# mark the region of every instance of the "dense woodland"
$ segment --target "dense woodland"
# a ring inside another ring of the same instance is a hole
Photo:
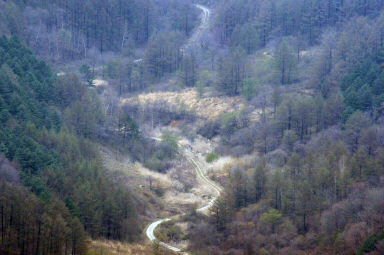
[[[16,254],[68,254],[85,254],[86,236],[84,230],[92,237],[104,237],[109,239],[130,240],[137,238],[139,229],[135,204],[129,192],[113,183],[105,173],[99,157],[97,147],[90,139],[96,137],[96,127],[101,120],[97,110],[97,98],[74,77],[65,77],[55,80],[48,66],[36,58],[14,38],[8,39],[2,36],[0,44],[1,66],[0,96],[1,108],[1,202],[1,234],[2,252]]]
[[[132,158],[157,171],[166,171],[177,150],[173,136],[165,134],[163,142],[156,146],[141,136],[132,111],[125,109],[127,113],[113,112],[113,121],[117,127],[117,131],[111,126],[93,86],[94,72],[88,65],[90,59],[109,51],[127,57],[108,62],[105,70],[107,77],[121,81],[120,93],[133,90],[128,83],[141,89],[144,78],[140,76],[141,66],[133,65],[132,55],[136,49],[155,44],[166,46],[169,42],[162,32],[173,34],[178,38],[168,49],[174,51],[190,34],[197,21],[197,12],[189,2],[165,1],[159,2],[145,1],[95,1],[0,1],[1,34],[7,35],[0,38],[0,116],[1,121],[0,138],[0,165],[1,243],[0,254],[86,254],[88,238],[127,241],[132,242],[141,238],[141,231],[144,226],[140,221],[136,207],[142,205],[126,186],[113,180],[106,172],[99,154],[99,143],[130,153]],[[64,63],[81,59],[85,60],[85,65],[81,66],[78,72],[55,76],[48,65],[38,59],[43,59],[53,63],[60,61]],[[170,68],[161,63],[162,68],[155,67],[158,73],[146,72],[157,78],[178,68],[180,58],[176,56],[164,62],[170,62]],[[149,50],[144,55],[158,54]]]
[[[139,161],[146,168],[163,174],[174,166],[179,150],[178,138],[170,133],[163,133],[162,142],[156,143],[147,137],[146,131],[159,127],[182,122],[181,134],[193,140],[197,134],[217,142],[215,151],[205,155],[209,163],[225,155],[238,159],[224,167],[221,177],[209,176],[225,188],[206,217],[191,211],[186,217],[189,223],[186,234],[170,223],[162,226],[157,234],[163,241],[188,239],[190,251],[200,254],[384,254],[384,25],[384,0],[233,0],[201,1],[213,10],[210,26],[200,40],[188,48],[183,48],[199,22],[199,10],[193,6],[194,2],[170,0],[64,1],[25,0],[21,1],[0,1],[0,80],[0,254],[86,254],[88,238],[135,242],[141,239],[147,212],[141,197],[108,174],[99,153],[101,145],[128,156],[132,162]],[[200,97],[235,97],[244,101],[245,107],[238,111],[227,112],[214,119],[199,119],[192,109],[168,104],[160,98],[152,103],[120,105],[120,98],[143,92],[165,90],[178,91],[185,88],[196,89]],[[109,83],[114,92],[109,94],[93,83],[97,75]],[[258,111],[257,120],[251,113]]]
[[[90,57],[95,58],[99,54],[110,51],[130,55],[134,47],[143,47],[151,37],[168,30],[177,31],[186,37],[190,34],[196,23],[196,11],[189,1],[174,1],[170,0],[154,1],[149,0],[141,1],[134,0],[102,1],[95,0],[83,1],[42,1],[4,1],[0,3],[1,8],[0,17],[2,25],[0,31],[24,39],[36,53],[48,60],[59,61],[66,61]]]
[[[217,120],[207,122],[197,132],[208,138],[221,137],[221,143],[217,150],[219,154],[239,156],[256,152],[258,156],[253,160],[241,161],[227,167],[228,181],[222,181],[225,191],[212,209],[213,216],[204,221],[195,219],[190,231],[191,248],[201,254],[380,254],[384,252],[383,230],[384,226],[383,209],[383,125],[382,100],[383,24],[382,1],[226,1],[219,8],[214,30],[218,45],[223,49],[216,62],[216,87],[224,93],[230,95],[242,94],[248,98],[249,104],[261,108],[260,122],[251,122],[247,111],[228,113]]]
[[[327,1],[313,0],[309,1],[299,0],[278,1],[248,0],[242,0],[238,1],[226,1],[219,7],[217,20],[215,25],[218,39],[221,44],[228,44],[232,46],[243,46],[249,53],[260,47],[266,46],[271,39],[283,36],[298,36],[305,44],[314,45],[320,41],[324,29],[331,27],[337,27],[347,20],[360,16],[364,17],[377,15],[384,6],[382,0],[365,1],[361,0],[351,0],[345,1],[341,0]]]

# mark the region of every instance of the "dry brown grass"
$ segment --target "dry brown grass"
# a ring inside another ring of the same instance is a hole
[[[120,174],[127,177],[126,180],[131,188],[139,188],[140,185],[148,186],[148,179],[149,177],[158,182],[164,187],[169,188],[172,183],[172,179],[167,175],[152,171],[144,167],[141,163],[137,162],[132,162],[129,157],[121,154],[117,154],[106,147],[101,147],[101,153],[103,160],[104,166],[112,173]]]
[[[136,244],[124,243],[115,241],[103,240],[91,240],[89,243],[89,250],[87,255],[139,255],[137,254],[144,255],[153,255],[153,249],[151,244],[140,244],[134,243]]]
[[[209,97],[200,98],[197,91],[193,88],[194,89],[185,89],[179,92],[157,92],[142,94],[134,98],[126,98],[122,100],[122,104],[130,103],[141,104],[152,103],[157,101],[160,99],[167,102],[167,103],[176,107],[187,107],[188,110],[195,112],[198,117],[209,119],[213,119],[217,118],[221,114],[227,112],[237,111],[243,109],[244,107],[243,99],[240,97],[229,97],[225,96],[219,97]]]

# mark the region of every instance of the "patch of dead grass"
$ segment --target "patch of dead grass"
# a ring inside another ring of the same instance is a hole
[[[176,107],[187,107],[188,110],[195,112],[197,116],[202,118],[209,119],[215,119],[223,113],[228,112],[239,111],[245,107],[244,100],[240,97],[230,97],[226,96],[218,97],[211,97],[211,96],[200,98],[195,88],[191,88],[189,89],[185,89],[179,92],[156,92],[141,94],[134,98],[128,98],[122,99],[122,104],[134,103],[135,104],[143,104],[156,102],[160,99]]]
[[[151,244],[139,244],[137,243],[133,244],[107,240],[91,240],[89,243],[89,249],[87,255],[139,255],[137,254],[146,255],[153,255],[153,249]]]

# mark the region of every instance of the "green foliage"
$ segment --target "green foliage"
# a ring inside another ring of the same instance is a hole
[[[376,243],[382,240],[384,240],[384,232],[379,235],[374,234],[374,235],[369,236],[364,242],[362,246],[359,250],[357,254],[360,255],[362,255],[370,252],[375,250],[376,246],[375,248]]]
[[[182,62],[181,60],[180,74],[180,78],[182,82],[183,86],[190,87],[194,87],[196,84],[197,78],[198,62],[197,57],[194,51],[187,51],[189,52],[184,52]]]
[[[144,165],[148,168],[160,172],[166,172],[171,166],[170,162],[174,159],[178,152],[179,148],[178,137],[171,134],[171,132],[163,132],[160,143],[157,143],[151,155],[146,159]]]
[[[237,48],[232,51],[226,55],[222,56],[218,59],[218,75],[219,79],[217,85],[218,89],[228,95],[233,96],[238,95],[241,91],[244,85],[245,80],[247,75],[246,70],[245,53],[242,48]]]
[[[158,241],[156,240],[155,240],[152,245],[152,251],[153,255],[163,255],[162,249]]]
[[[187,215],[191,217],[197,216],[198,208],[198,207],[197,203],[195,203],[191,204],[188,208],[188,213]]]
[[[179,148],[178,137],[171,134],[173,133],[169,132],[163,132],[162,136],[161,137],[161,142],[160,144],[164,151],[164,156],[167,157],[171,158],[175,156],[178,152]]]
[[[282,85],[287,84],[288,84],[294,81],[297,74],[297,60],[295,56],[291,47],[289,47],[288,43],[284,38],[283,41],[276,47],[274,55],[274,62],[277,73],[280,81]]]
[[[278,210],[274,209],[271,209],[267,212],[262,214],[260,220],[268,224],[274,225],[280,222],[281,221],[283,216]]]
[[[23,47],[16,38],[7,39],[3,36],[0,41],[0,117],[2,126],[12,118],[27,122],[29,121],[39,127],[54,128],[58,128],[60,124],[58,118],[57,113],[48,107],[49,104],[54,104],[55,100],[55,95],[52,84],[52,75],[49,67],[42,62],[33,57],[32,53]]]
[[[17,39],[13,38],[9,40],[4,37],[0,38],[0,63],[1,67],[0,78],[0,109],[1,115],[0,135],[2,146],[0,152],[5,154],[9,160],[19,162],[25,173],[36,174],[42,170],[48,168],[54,168],[59,165],[60,160],[56,153],[41,145],[30,133],[34,133],[33,130],[43,128],[59,130],[61,122],[57,112],[50,107],[55,105],[55,93],[52,83],[52,75],[49,68],[42,62],[34,58],[31,52],[24,48]]]
[[[286,146],[289,151],[292,151],[295,143],[299,138],[294,131],[290,130],[286,130],[284,133],[283,139],[282,140],[282,144]]]
[[[258,35],[257,27],[255,23],[250,22],[248,23],[243,24],[245,25],[240,25],[236,26],[232,34],[231,41],[231,46],[234,48],[238,47],[242,47],[247,53],[247,54],[251,54],[254,51],[261,46],[261,41],[259,36]]]
[[[260,83],[258,79],[256,78],[252,78],[250,79],[246,79],[242,88],[241,89],[240,93],[249,100],[255,97],[259,93],[260,87]]]
[[[382,49],[377,57],[367,57],[362,64],[356,67],[354,71],[343,78],[341,85],[341,89],[345,99],[345,103],[347,107],[345,114],[348,115],[357,110],[364,111],[379,111],[380,116],[382,113],[381,108],[384,101],[384,90],[382,85],[384,81],[384,72],[382,68],[384,51]]]
[[[166,191],[166,189],[165,189],[159,185],[155,185],[157,186],[152,187],[152,192],[153,190],[158,197],[163,197]]]
[[[77,75],[73,74],[69,74],[67,75],[63,75],[58,77],[54,85],[56,93],[56,103],[63,109],[67,108],[75,102],[80,100],[87,94],[86,85],[82,82],[80,80]]]
[[[247,49],[246,42],[238,38],[260,37],[260,47],[273,38],[276,48],[273,56],[267,51],[244,58],[255,67],[248,73],[258,80],[249,79],[247,74],[244,79],[238,79],[241,68],[235,60],[225,55],[218,56],[216,68],[221,91],[235,96],[236,85],[240,84],[240,93],[253,98],[259,84],[267,84],[274,81],[266,75],[277,74],[281,85],[298,82],[298,77],[305,79],[291,88],[280,86],[264,91],[260,97],[251,101],[259,107],[268,107],[264,118],[242,129],[236,114],[225,113],[219,121],[209,123],[206,134],[221,135],[223,143],[216,151],[236,155],[236,149],[245,147],[250,143],[252,149],[265,154],[266,164],[255,165],[243,159],[229,167],[229,175],[222,197],[226,197],[214,205],[208,226],[202,229],[209,231],[216,226],[218,233],[205,245],[197,238],[196,251],[202,250],[200,244],[206,247],[216,245],[221,247],[219,253],[233,249],[235,253],[253,254],[263,248],[272,253],[297,254],[299,249],[304,253],[355,253],[368,234],[377,233],[383,224],[382,190],[380,181],[383,175],[382,117],[384,104],[383,53],[379,48],[383,46],[377,31],[382,31],[384,15],[378,13],[384,6],[378,1],[323,1],[260,1],[260,6],[249,0],[223,1],[218,10],[216,24],[218,39],[233,53],[237,47]],[[382,244],[375,235],[368,238],[361,253],[376,251],[381,254]],[[318,90],[307,89],[307,82],[312,73],[306,73],[312,64],[317,76],[310,85]],[[293,248],[283,244],[284,240],[293,240],[297,246]],[[254,25],[255,32],[246,35],[241,32]],[[321,38],[321,48],[305,48],[316,43]],[[380,191],[371,196],[366,195],[370,190],[379,187]],[[325,32],[325,28],[337,23],[337,29]],[[237,211],[230,217],[225,217],[230,210]],[[352,17],[366,12],[363,17]],[[196,233],[202,233],[201,228],[197,228]],[[259,237],[264,241],[258,244]],[[210,130],[221,130],[216,133]],[[271,207],[275,209],[266,212]]]
[[[121,72],[121,67],[122,63],[120,61],[116,60],[112,60],[108,62],[105,69],[106,69],[106,73],[110,78],[114,79],[118,78],[118,77]]]
[[[83,76],[86,81],[87,81],[89,86],[93,86],[94,73],[93,72],[89,66],[84,64],[84,65],[81,66],[79,72],[80,70],[80,72]]]
[[[3,1],[0,5],[0,34],[15,35],[26,39],[27,43],[40,55],[66,61],[86,57],[98,51],[102,53],[106,51],[125,52],[131,53],[133,47],[145,44],[154,32],[169,30],[178,30],[189,34],[198,21],[198,12],[189,1],[178,3],[168,4],[165,9],[162,2],[150,1],[133,1],[129,0],[111,1],[103,1],[89,0],[81,2],[69,1],[65,4],[60,1],[39,1]],[[59,22],[55,22],[61,15],[68,17]],[[57,36],[57,40],[49,40],[53,33]],[[50,29],[42,30],[37,30],[39,25]],[[114,20],[113,24],[106,20]],[[37,37],[32,35],[36,33]]]
[[[269,250],[266,250],[264,247],[260,249],[260,254],[263,255],[268,255],[271,253],[267,251]]]
[[[8,159],[12,161],[17,161],[24,170],[33,174],[37,174],[42,170],[50,167],[54,168],[60,164],[60,160],[55,152],[48,149],[40,144],[32,138],[28,136],[19,128],[15,129],[10,129],[3,126],[0,131],[0,139],[3,146],[0,152],[5,154]]]
[[[254,172],[252,178],[253,176],[254,194],[254,201],[256,202],[258,201],[265,195],[266,191],[267,178],[266,174],[267,170],[265,162],[261,162],[263,163],[258,164]]]
[[[158,79],[162,77],[166,74],[176,71],[181,61],[181,55],[179,51],[179,47],[181,46],[182,38],[182,34],[175,32],[171,32],[167,33],[161,33],[152,37],[148,43],[145,55],[145,64],[151,77],[155,79]]]
[[[182,233],[181,228],[179,226],[175,225],[174,225],[172,226],[168,229],[168,230],[166,234],[167,234],[168,240],[177,241],[179,241],[181,239]]]
[[[205,159],[207,163],[211,163],[215,161],[219,158],[219,155],[218,155],[213,152],[211,152],[207,154],[205,158]]]
[[[128,140],[130,141],[138,139],[140,135],[139,127],[129,114],[124,114],[121,120],[121,127],[120,129],[124,140]]]
[[[202,98],[204,94],[204,91],[205,87],[204,87],[202,82],[201,81],[197,81],[196,84],[196,86],[198,94],[199,97]]]
[[[331,27],[341,22],[357,16],[377,16],[384,6],[378,1],[373,0],[365,2],[357,1],[346,2],[338,0],[330,1],[312,0],[314,1],[300,1],[294,0],[276,1],[234,0],[222,1],[217,11],[217,17],[214,24],[215,30],[218,35],[220,43],[232,46],[236,46],[240,45],[249,52],[256,48],[266,46],[269,41],[282,36],[293,36],[298,35],[302,36],[309,45],[313,45],[321,39],[323,29]]]
[[[137,237],[139,230],[135,206],[130,193],[124,188],[112,182],[105,173],[98,154],[98,147],[84,137],[95,138],[103,117],[100,106],[95,95],[88,91],[76,76],[71,75],[59,77],[56,83],[48,67],[42,62],[38,60],[14,38],[8,40],[3,36],[0,40],[0,64],[1,68],[0,77],[0,153],[5,155],[11,161],[17,162],[20,168],[20,174],[24,183],[38,198],[43,208],[57,200],[66,202],[60,202],[65,209],[66,216],[60,221],[61,225],[68,227],[72,226],[80,234],[83,228],[87,229],[88,234],[95,238],[103,236],[108,239],[131,240]],[[82,237],[72,244],[78,247],[74,254],[83,254],[85,238]],[[127,119],[127,132],[134,136],[137,131],[137,127]],[[57,219],[53,214],[52,219],[42,220],[44,224],[50,225],[49,221]],[[64,126],[60,119],[59,115],[64,115]],[[43,211],[36,211],[41,214],[35,217],[42,217]],[[60,234],[54,231],[52,235]]]
[[[184,2],[173,1],[171,5],[166,8],[170,10],[167,12],[169,12],[167,16],[170,18],[172,28],[179,31],[184,33],[185,36],[189,36],[191,33],[193,29],[198,23],[198,19],[199,11],[193,6],[191,1],[182,1]]]
[[[237,127],[237,113],[235,112],[228,112],[230,113],[226,113],[222,114],[221,119],[222,127],[222,131],[224,135],[228,135],[232,134],[236,131]]]
[[[22,33],[22,24],[20,24],[20,20],[22,16],[22,12],[15,2],[6,2],[4,1],[0,3],[0,34],[3,35],[9,35],[20,36]]]
[[[149,169],[161,172],[163,167],[163,165],[160,159],[158,159],[155,155],[145,161],[144,166],[145,164],[145,167],[149,168]]]
[[[355,133],[359,133],[363,131],[363,129],[367,128],[370,124],[370,122],[364,114],[364,113],[360,111],[356,111],[350,116],[345,124],[345,128]]]
[[[209,70],[205,70],[200,73],[199,74],[197,83],[196,81],[196,86],[198,93],[199,97],[202,97],[204,94],[205,89],[213,84],[213,74]]]
[[[221,231],[225,230],[226,226],[230,219],[231,213],[230,209],[231,210],[230,206],[232,206],[231,204],[226,197],[221,196],[215,200],[213,205],[210,209],[210,214],[214,217],[215,221],[216,229],[217,231]]]
[[[180,241],[182,237],[182,232],[180,227],[175,224],[177,223],[173,220],[165,222],[162,225],[161,223],[159,230],[156,231],[156,237],[161,241],[167,243],[171,242],[169,241],[175,242]]]
[[[97,97],[94,93],[89,92],[84,95],[80,100],[76,101],[71,105],[65,109],[63,118],[65,123],[69,130],[75,133],[80,136],[88,138],[93,138],[98,134],[98,129],[101,125],[103,121],[104,117],[99,101]]]

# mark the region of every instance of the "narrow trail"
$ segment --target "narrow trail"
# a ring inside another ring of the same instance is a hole
[[[220,187],[206,176],[203,171],[201,167],[198,162],[195,161],[192,156],[186,156],[187,160],[193,164],[194,166],[195,164],[195,170],[198,177],[205,183],[214,190],[217,195],[217,196],[221,196],[220,195],[222,188]],[[199,212],[203,212],[209,210],[214,204],[217,198],[217,197],[213,197],[211,201],[205,206],[198,209],[196,210]]]
[[[199,212],[205,212],[214,205],[215,201],[220,194],[222,189],[215,183],[206,176],[199,162],[193,157],[195,156],[192,151],[191,151],[184,147],[183,155],[194,167],[197,176],[215,192],[218,196],[213,197],[211,201],[206,205],[196,210]],[[210,9],[202,5],[196,4],[195,6],[202,11],[201,18],[200,16],[201,21],[200,25],[197,27],[192,35],[186,43],[180,50],[185,51],[193,47],[198,47],[197,43],[199,42],[205,30],[209,29],[209,26],[211,11]],[[179,214],[168,218],[160,219],[152,223],[148,226],[146,230],[146,234],[148,238],[151,242],[157,242],[161,246],[165,248],[174,252],[184,254],[189,254],[182,251],[180,248],[174,247],[166,243],[160,241],[155,237],[154,232],[158,226],[164,223],[185,214]],[[152,137],[155,140],[160,141],[160,139]],[[135,61],[142,61],[142,58]]]
[[[187,50],[192,47],[197,47],[196,43],[200,41],[201,37],[203,34],[209,27],[210,18],[211,14],[211,10],[203,5],[197,4],[195,6],[202,11],[200,25],[196,28],[194,32],[183,47],[180,49],[183,51]]]
[[[206,176],[199,162],[195,160],[193,152],[185,148],[183,155],[194,167],[197,176],[215,192],[217,196],[213,197],[211,201],[206,205],[196,210],[199,212],[205,212],[211,208],[214,204],[217,198],[220,195],[222,188],[215,183]],[[174,252],[175,252],[187,255],[188,253],[184,252],[180,249],[176,247],[170,245],[163,242],[158,241],[154,234],[155,229],[161,224],[171,220],[180,216],[182,216],[185,214],[179,214],[171,217],[158,220],[150,224],[146,230],[146,234],[148,238],[151,242],[157,242],[161,246],[166,248]],[[155,138],[152,139],[159,141],[161,139]]]
[[[202,35],[203,35],[204,31],[208,29],[209,27],[210,18],[211,14],[211,10],[208,8],[204,6],[199,4],[195,4],[195,7],[201,10],[202,12],[200,19],[200,25],[196,28],[194,32],[191,36],[187,41],[183,47],[181,47],[181,51],[184,52],[189,49],[193,47],[199,47],[195,44],[200,41]],[[143,57],[138,59],[136,59],[132,62],[136,63],[140,63],[144,61]]]

